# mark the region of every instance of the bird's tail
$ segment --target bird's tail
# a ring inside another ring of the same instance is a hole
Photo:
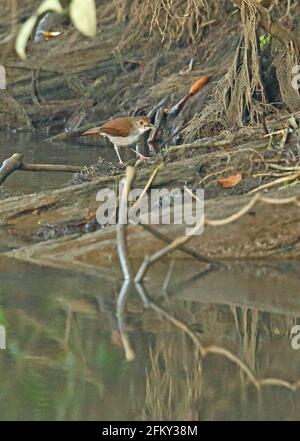
[[[93,128],[92,128],[88,130],[81,134],[81,136],[89,135],[100,134],[102,130],[102,127],[95,127]]]

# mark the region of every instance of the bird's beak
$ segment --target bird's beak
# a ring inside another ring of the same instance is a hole
[[[147,124],[146,128],[147,127],[150,128],[152,130],[156,128],[153,124]]]

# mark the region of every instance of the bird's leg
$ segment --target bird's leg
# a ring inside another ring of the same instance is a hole
[[[137,143],[135,151],[134,149],[130,149],[135,153],[136,153],[137,157],[143,160],[147,160],[151,158],[147,157],[140,153],[139,153],[138,149],[139,150],[138,144]]]
[[[124,163],[121,158],[119,153],[118,148],[115,144],[114,147],[114,148],[118,157],[119,161],[119,164],[124,165]]]

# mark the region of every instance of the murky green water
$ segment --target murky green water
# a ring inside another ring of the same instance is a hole
[[[0,260],[0,324],[6,328],[6,349],[0,350],[0,420],[182,420],[186,421],[230,419],[247,420],[298,420],[300,413],[300,390],[290,390],[300,379],[300,350],[293,349],[291,343],[291,330],[294,325],[300,322],[300,262],[233,262],[203,275],[199,264],[194,262],[175,262],[169,282],[164,278],[169,268],[161,265],[154,267],[148,278],[147,292],[138,292],[132,286],[120,323],[117,313],[117,303],[122,281],[89,276],[69,271],[50,269],[16,261],[1,255]],[[23,136],[7,139],[1,134],[1,161],[15,152],[25,151],[25,161],[86,165],[95,163],[100,153],[96,146],[69,144],[46,144]],[[8,189],[29,192],[61,186],[70,178],[69,174],[33,173],[17,171],[4,183]],[[139,294],[155,300],[146,309]],[[100,151],[104,156],[112,155],[109,149]]]
[[[196,264],[187,280],[183,263],[174,264],[177,277],[181,274],[186,283],[171,283],[166,291],[159,287],[148,289],[147,295],[156,301],[146,309],[137,292],[132,288],[126,306],[124,330],[130,347],[127,353],[134,352],[134,360],[126,362],[124,346],[116,314],[116,304],[121,284],[98,278],[34,266],[2,257],[0,261],[0,318],[7,330],[7,350],[0,350],[0,420],[13,419],[82,420],[183,420],[188,421],[226,419],[269,419],[298,420],[300,413],[299,393],[276,383],[278,379],[294,383],[300,379],[300,351],[291,347],[290,331],[300,315],[299,292],[295,292],[295,281],[299,281],[299,263],[277,264],[273,267],[259,263],[247,268],[235,288],[231,288],[231,281],[239,266],[201,276]],[[273,378],[273,384],[261,386],[258,390],[236,362],[228,359],[227,349],[250,369],[256,379]],[[281,294],[274,292],[272,284],[276,278],[279,284],[290,278],[291,282]],[[203,354],[194,339],[204,348],[210,347],[213,353]],[[253,280],[250,290],[243,283],[245,277]],[[185,330],[184,324],[188,325],[194,337]]]

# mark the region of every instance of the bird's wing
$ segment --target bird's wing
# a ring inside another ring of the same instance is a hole
[[[128,119],[125,117],[121,117],[123,118],[116,118],[113,120],[109,121],[99,128],[99,133],[103,133],[108,135],[120,137],[126,137],[129,135],[129,131],[130,127],[128,123]]]
[[[104,134],[118,137],[122,137],[126,138],[129,134],[130,125],[127,117],[119,117],[121,118],[116,118],[104,124],[103,126],[99,127],[92,128],[86,131],[81,136],[85,135]]]

